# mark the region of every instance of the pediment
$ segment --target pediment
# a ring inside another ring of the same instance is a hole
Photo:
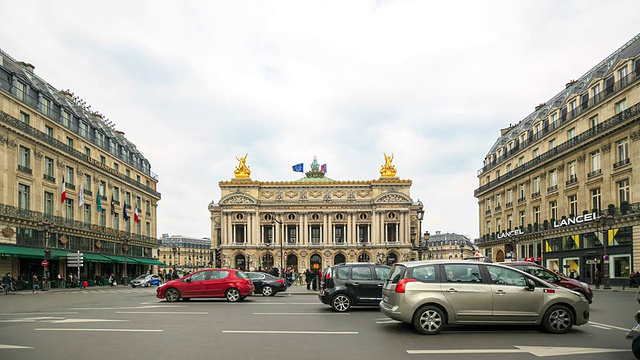
[[[253,198],[249,196],[242,194],[232,194],[222,199],[219,203],[222,204],[231,204],[252,205],[256,205],[257,201]]]
[[[409,204],[409,206],[412,202],[411,199],[407,196],[403,194],[397,193],[391,193],[382,195],[373,201],[375,202],[373,203],[383,203],[387,204],[391,203],[398,204]]]

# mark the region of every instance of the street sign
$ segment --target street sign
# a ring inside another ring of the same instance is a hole
[[[83,253],[67,253],[67,267],[83,267]]]
[[[48,263],[46,260],[43,260],[41,263],[42,266],[45,267],[49,264]]]

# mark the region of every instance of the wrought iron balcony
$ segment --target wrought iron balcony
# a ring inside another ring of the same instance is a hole
[[[626,158],[626,159],[619,161],[615,163],[614,162],[613,168],[616,169],[625,165],[629,164],[630,162],[630,158]]]
[[[18,165],[18,171],[31,175],[32,175],[32,169],[30,167],[22,165]]]
[[[45,174],[43,175],[43,179],[44,179],[53,183],[57,182],[56,181],[56,178],[50,175]]]
[[[577,177],[576,175],[571,175],[569,179],[569,180],[566,181],[566,185],[568,186],[574,184],[578,182]]]
[[[557,185],[553,185],[553,186],[548,187],[547,192],[550,193],[558,190],[558,186]]]
[[[602,171],[603,170],[600,169],[596,170],[589,172],[587,178],[593,178],[602,175]]]

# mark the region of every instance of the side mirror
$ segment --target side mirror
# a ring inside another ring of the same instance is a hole
[[[526,288],[528,291],[532,291],[534,290],[536,286],[535,281],[529,278],[527,278],[526,281],[527,285]]]

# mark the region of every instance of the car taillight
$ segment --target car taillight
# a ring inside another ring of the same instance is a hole
[[[284,280],[282,279],[277,279],[276,282],[281,284],[285,284]]]
[[[416,282],[416,280],[411,278],[403,278],[405,279],[401,279],[397,284],[395,290],[396,293],[405,293],[406,288],[406,284],[412,282]]]

